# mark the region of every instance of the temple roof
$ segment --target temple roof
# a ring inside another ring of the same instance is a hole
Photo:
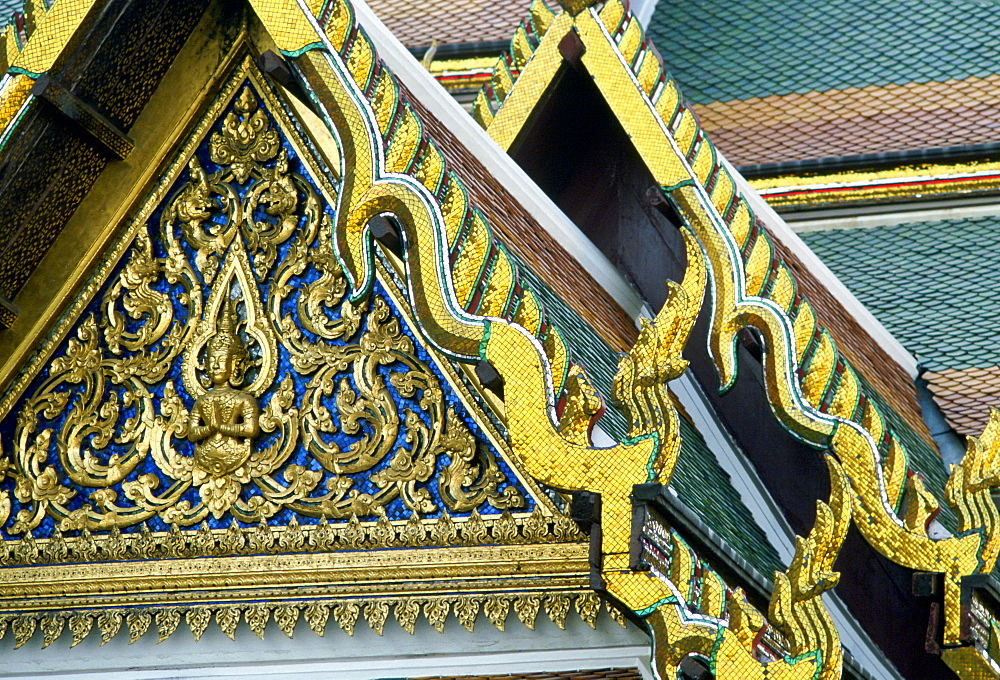
[[[948,421],[962,434],[979,434],[988,419],[988,408],[1000,393],[1000,348],[997,343],[998,325],[995,319],[996,298],[1000,292],[1000,274],[994,268],[981,265],[1000,256],[1000,217],[986,217],[915,222],[870,228],[842,229],[801,233],[803,239],[910,351],[917,356]]]
[[[722,0],[699,0],[683,3],[660,0],[647,29],[672,72],[681,83],[689,101],[701,104],[722,101],[876,86],[901,85],[985,77],[996,72],[997,45],[986,37],[1000,29],[1000,15],[985,10],[985,3],[907,0],[890,3],[873,3],[860,0],[807,2],[800,0],[777,0],[768,3],[766,13],[753,6],[742,7]]]
[[[659,2],[648,28],[666,63],[718,145],[734,164],[744,165],[995,142],[998,116],[988,104],[997,98],[996,43],[985,38],[1000,29],[1000,15],[976,3],[908,0],[894,3],[781,1],[769,3],[766,12],[717,0],[688,3]]]
[[[407,46],[427,46],[436,40],[440,45],[501,41],[507,42],[523,16],[526,6],[525,0],[471,0],[459,6],[448,0],[431,0],[423,2],[399,2],[395,0],[370,0],[369,5],[397,38]]]

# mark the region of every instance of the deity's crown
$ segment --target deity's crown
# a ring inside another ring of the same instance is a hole
[[[238,373],[241,366],[248,356],[246,348],[241,341],[238,335],[238,327],[239,319],[235,309],[235,301],[228,299],[222,302],[222,313],[217,325],[216,331],[207,343],[207,351],[210,355],[220,351],[228,354],[233,360],[234,372]]]

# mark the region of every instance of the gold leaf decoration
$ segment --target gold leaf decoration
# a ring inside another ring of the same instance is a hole
[[[498,630],[503,631],[505,630],[506,619],[508,615],[510,607],[510,601],[507,597],[494,595],[487,598],[484,607],[484,611],[488,619]]]
[[[473,632],[475,624],[481,605],[481,601],[477,598],[466,596],[459,599],[454,608],[455,614],[459,621],[469,632]]]
[[[74,614],[69,621],[70,630],[72,634],[72,639],[70,647],[74,647],[85,639],[92,629],[93,623],[93,619],[90,615],[84,614]]]
[[[349,635],[353,635],[360,608],[356,603],[351,602],[336,605],[333,610],[334,618],[342,630]]]
[[[596,623],[600,608],[601,601],[599,596],[594,593],[586,593],[575,596],[575,606],[580,618],[592,628],[596,629]]]
[[[205,608],[196,608],[188,609],[185,615],[185,619],[194,637],[195,641],[198,641],[207,629],[211,618],[211,611]]]
[[[296,517],[293,515],[286,528],[279,536],[278,544],[283,549],[290,552],[295,552],[301,550],[305,544],[305,536]]]
[[[417,619],[420,611],[420,607],[417,601],[410,599],[405,599],[397,602],[394,609],[394,615],[397,621],[402,628],[412,635],[414,632]]]
[[[223,607],[216,610],[216,622],[223,633],[232,640],[235,640],[235,633],[240,620],[240,609],[236,607]]]
[[[246,609],[245,614],[245,618],[250,628],[259,638],[263,639],[265,629],[270,613],[269,609],[265,606],[261,604],[255,604]]]
[[[43,639],[42,648],[48,647],[51,644],[60,636],[64,628],[65,620],[61,615],[56,614],[46,616],[41,619],[41,628],[43,635]]]
[[[364,547],[366,539],[366,532],[362,527],[358,519],[357,515],[352,514],[351,518],[347,525],[341,533],[340,538],[344,546],[351,549],[358,549]]]
[[[311,547],[316,550],[325,552],[335,549],[336,534],[327,520],[326,517],[322,517],[314,529],[308,534]]]
[[[415,547],[424,544],[427,532],[415,511],[411,514],[409,519],[403,527],[400,533],[400,543],[406,547]]]
[[[501,511],[526,507],[526,496],[507,475],[491,444],[473,433],[437,369],[419,351],[386,292],[351,301],[350,281],[331,241],[340,201],[331,202],[324,190],[337,191],[314,166],[260,74],[246,61],[227,83],[137,214],[106,268],[90,279],[60,328],[58,344],[30,370],[47,372],[34,392],[19,395],[12,422],[16,446],[0,478],[15,477],[20,510],[9,531],[23,536],[0,561],[22,563],[141,559],[426,545],[431,530],[435,541],[479,543],[491,532],[479,514],[486,503]],[[420,148],[420,129],[410,112],[411,129],[393,132],[392,153],[411,160]],[[60,533],[39,553],[39,526],[43,521],[79,538],[64,543]],[[494,529],[503,540],[518,540],[517,524],[508,512]],[[445,511],[474,514],[458,531],[446,515],[436,524],[427,519]],[[148,521],[169,525],[168,535],[152,535]],[[11,501],[0,489],[0,519],[5,519]],[[212,530],[208,518],[228,519],[226,531]],[[393,523],[397,507],[408,508],[409,521]],[[347,446],[330,438],[335,432],[357,438]],[[359,493],[361,481],[373,483],[374,493]],[[286,510],[284,527],[268,524]],[[293,454],[301,454],[309,463],[292,464]],[[303,517],[321,522],[307,531]],[[339,520],[333,534],[327,520]]]
[[[522,524],[522,533],[523,537],[526,542],[539,542],[547,536],[549,531],[548,522],[541,512],[540,507],[536,505],[531,514],[526,518]]]
[[[553,622],[561,629],[565,629],[565,622],[570,606],[570,601],[567,596],[553,595],[545,598],[544,607],[546,613]]]
[[[274,610],[274,618],[279,628],[287,637],[292,638],[299,616],[299,608],[291,605],[281,605]]]
[[[383,600],[367,603],[364,609],[365,617],[371,629],[380,636],[383,636],[384,625],[389,612],[389,603]]]
[[[512,542],[518,538],[518,533],[517,526],[508,510],[504,510],[499,520],[492,525],[492,532],[494,541],[503,543]]]
[[[126,616],[126,621],[129,632],[129,644],[133,644],[137,640],[146,633],[152,621],[152,615],[146,611],[132,611]]]
[[[520,595],[514,601],[514,610],[522,624],[534,631],[535,622],[541,602],[540,598],[536,596],[524,595]]]
[[[464,544],[477,545],[484,543],[487,537],[487,528],[480,515],[477,509],[473,509],[468,519],[462,526],[462,535]]]
[[[15,642],[14,649],[21,647],[31,639],[35,632],[37,624],[35,617],[31,616],[18,616],[12,623],[11,628],[15,638]]]
[[[623,628],[627,628],[627,621],[623,613],[608,601],[606,605],[607,610],[612,619]]]
[[[310,603],[305,610],[305,618],[312,631],[320,636],[324,636],[326,626],[330,612],[329,606],[318,603]]]
[[[457,544],[458,534],[458,528],[447,511],[444,511],[439,519],[430,527],[430,540],[434,545],[447,546],[451,546]]]
[[[116,635],[120,629],[122,624],[122,616],[120,612],[115,610],[102,612],[97,618],[98,628],[101,634],[101,644],[102,646],[112,639]]]
[[[443,631],[450,607],[450,604],[445,600],[436,599],[427,601],[424,605],[424,614],[429,624],[439,632]]]
[[[162,642],[171,636],[176,630],[181,620],[180,612],[176,609],[161,609],[156,613],[155,617],[158,633],[158,642]]]

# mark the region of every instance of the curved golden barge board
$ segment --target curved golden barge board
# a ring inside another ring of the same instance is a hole
[[[920,519],[908,521],[899,515],[906,480],[911,474],[905,449],[847,361],[840,356],[831,335],[817,323],[811,303],[798,293],[794,275],[774,252],[773,244],[702,129],[641,28],[619,0],[608,0],[601,8],[572,6],[555,16],[537,1],[515,37],[510,54],[501,58],[492,81],[478,96],[474,114],[503,148],[509,147],[562,62],[557,45],[568,30],[575,30],[584,47],[581,59],[661,187],[700,242],[710,262],[713,306],[710,346],[725,391],[736,378],[735,333],[747,326],[760,332],[766,343],[765,371],[767,395],[776,417],[793,435],[817,447],[834,451],[852,484],[855,520],[868,541],[885,556],[904,567],[947,574],[944,645],[960,643],[959,583],[964,575],[990,572],[998,553],[997,518],[986,488],[996,484],[997,439],[989,427],[980,444],[969,447],[976,467],[989,466],[978,475],[982,482],[970,485],[957,467],[951,472],[946,499],[960,517],[958,534],[941,541],[930,540]],[[532,53],[526,57],[515,45],[521,32],[535,36]],[[518,64],[520,73],[515,81],[505,82],[503,64]],[[920,491],[919,477],[911,483]]]
[[[326,21],[325,31],[305,5],[293,23],[277,2],[254,2],[267,28],[294,63],[331,131],[341,142],[344,170],[350,168],[354,177],[344,184],[335,236],[336,250],[358,298],[366,295],[372,276],[372,239],[366,224],[372,216],[389,213],[399,221],[406,246],[405,260],[411,296],[425,334],[438,348],[462,359],[481,357],[490,361],[504,378],[509,439],[516,453],[535,477],[565,489],[586,489],[602,493],[603,571],[610,593],[635,612],[647,618],[661,652],[672,634],[699,641],[690,651],[707,647],[713,663],[742,676],[774,674],[785,668],[788,677],[816,677],[824,667],[832,678],[840,673],[839,656],[813,648],[801,658],[772,663],[767,671],[751,654],[752,646],[724,623],[723,611],[694,623],[673,608],[689,609],[672,582],[626,568],[631,516],[629,495],[634,484],[658,479],[667,483],[680,447],[676,417],[665,384],[686,368],[679,354],[701,303],[706,282],[704,267],[693,266],[653,324],[647,324],[635,348],[622,362],[615,390],[633,421],[633,437],[610,449],[593,449],[578,437],[564,437],[564,431],[579,433],[579,426],[556,424],[552,372],[545,349],[523,326],[505,319],[471,312],[462,306],[452,270],[448,267],[447,228],[440,206],[425,186],[393,169],[394,144],[419,145],[412,137],[393,138],[383,147],[378,115],[363,94],[376,69],[370,43],[354,25],[348,5],[337,3],[334,12],[321,11]],[[847,526],[844,519],[822,544],[833,561]],[[789,586],[802,602],[818,596],[832,581],[809,584],[810,593],[798,593],[802,579]],[[657,670],[664,678],[677,667],[672,655],[658,652]],[[828,631],[823,645],[837,639],[834,627],[815,622],[816,613],[804,615],[816,628]],[[794,634],[800,624],[785,602],[782,619]],[[698,244],[691,238],[687,239],[691,262],[703,263]],[[368,59],[359,59],[354,49],[360,43]],[[350,42],[346,59],[339,51]],[[376,85],[375,104],[381,100]]]

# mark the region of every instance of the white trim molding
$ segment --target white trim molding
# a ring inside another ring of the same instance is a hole
[[[610,261],[500,147],[411,54],[381,22],[363,0],[352,0],[356,15],[378,51],[379,56],[412,94],[455,135],[458,139],[513,196],[520,204],[612,297],[630,316],[635,317],[640,313],[643,302],[639,294],[618,271]]]
[[[876,318],[802,240],[785,221],[750,185],[719,151],[719,157],[735,180],[738,190],[747,198],[754,213],[763,219],[769,233],[793,253],[800,264],[818,279],[820,283],[832,293],[846,310],[883,350],[915,380],[918,374],[918,361]]]

